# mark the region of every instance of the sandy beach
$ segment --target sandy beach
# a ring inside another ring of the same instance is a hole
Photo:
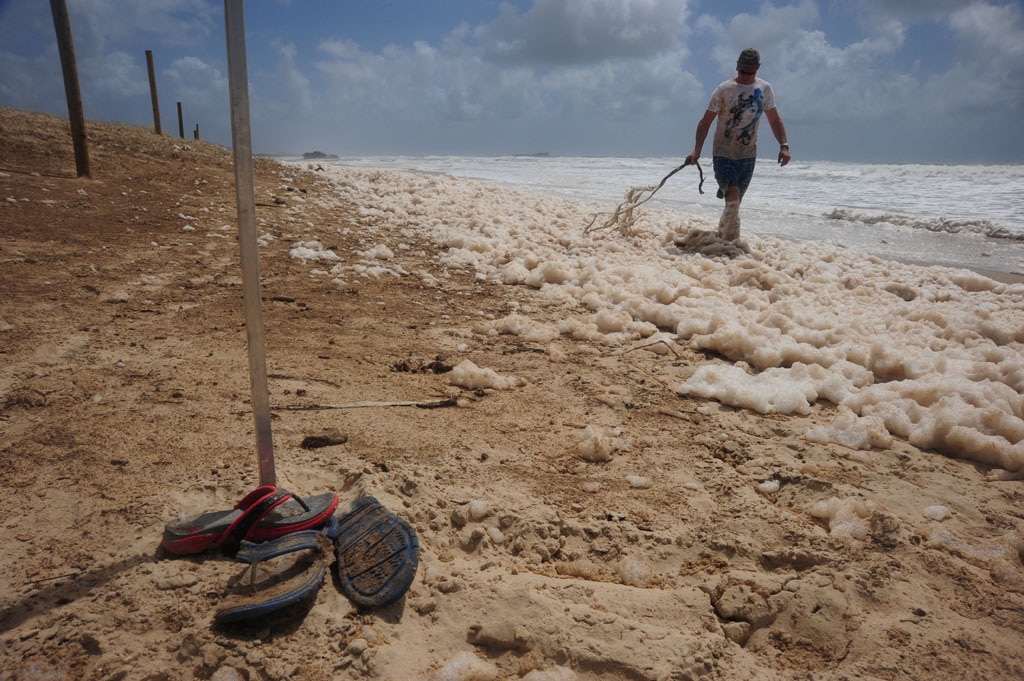
[[[0,504],[5,530],[0,541],[0,677],[4,680],[242,680],[604,681],[754,679],[1024,679],[1024,494],[1021,413],[1021,283],[1010,278],[885,262],[891,300],[935,306],[916,320],[959,328],[984,312],[980,333],[956,342],[985,360],[922,341],[936,360],[885,369],[925,382],[937,366],[991,373],[1007,410],[976,398],[961,430],[944,428],[938,411],[930,435],[893,433],[901,416],[885,409],[908,395],[856,392],[858,372],[836,390],[861,404],[861,446],[836,442],[846,409],[819,395],[790,409],[741,407],[757,397],[697,397],[712,376],[768,374],[728,339],[703,326],[686,339],[641,316],[608,313],[602,306],[628,284],[570,292],[557,285],[566,268],[523,265],[522,248],[503,262],[487,239],[531,208],[535,221],[550,221],[552,250],[583,232],[572,203],[542,203],[480,183],[439,177],[425,198],[393,198],[405,187],[389,173],[344,175],[257,158],[256,190],[264,318],[278,485],[302,496],[334,490],[345,503],[369,493],[413,525],[420,540],[420,566],[406,598],[377,612],[356,609],[330,578],[310,600],[255,623],[213,627],[212,618],[240,564],[216,552],[181,559],[159,549],[164,523],[183,515],[231,507],[258,484],[231,159],[222,147],[117,124],[89,123],[93,179],[77,179],[66,119],[0,108]],[[749,308],[762,296],[786,296],[794,275],[772,263],[794,260],[809,279],[820,254],[766,239],[750,240],[750,254],[730,259],[661,251],[746,293]],[[607,233],[592,247],[594,260],[672,240],[664,219],[652,214],[647,242]],[[505,212],[476,215],[479,242],[454,233],[456,197],[479,195]],[[854,253],[830,261],[861,297],[880,288]],[[310,448],[304,440],[324,434],[333,445]]]

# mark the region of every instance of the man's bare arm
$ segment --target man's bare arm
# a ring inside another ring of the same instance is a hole
[[[788,143],[788,139],[784,124],[781,117],[778,112],[777,107],[764,111],[776,139],[780,145],[780,151],[778,157],[778,162],[783,166],[787,165],[790,160],[790,153]]]
[[[712,124],[717,116],[715,111],[707,110],[697,126],[695,138],[695,146],[693,152],[686,157],[686,162],[690,164],[696,163],[699,159],[701,154],[702,148]]]

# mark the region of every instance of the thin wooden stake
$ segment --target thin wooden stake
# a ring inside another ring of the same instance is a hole
[[[156,81],[153,54],[152,50],[146,50],[146,54],[148,74],[151,96],[155,131],[158,135],[162,133]]]
[[[236,193],[245,313],[248,344],[253,413],[255,422],[260,485],[274,485],[276,481],[265,351],[264,330],[261,303],[255,211],[255,192],[251,141],[243,0],[224,0],[233,152],[236,183]]]
[[[69,16],[65,0],[50,0],[51,8],[62,67],[68,111],[78,177],[90,177],[90,167],[84,111],[77,71],[77,67]]]

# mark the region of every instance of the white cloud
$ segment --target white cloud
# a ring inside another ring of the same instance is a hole
[[[88,80],[95,91],[91,94],[96,98],[147,96],[149,92],[148,73],[132,55],[119,51],[108,53],[90,57],[80,62],[79,71],[82,78]]]
[[[782,48],[778,58],[780,63],[770,77],[783,101],[792,103],[788,108],[791,115],[822,121],[854,120],[880,118],[904,109],[908,103],[915,100],[919,84],[910,76],[887,68],[888,61],[897,46],[898,39],[894,35],[870,36],[845,48],[832,45],[821,31],[803,31]]]
[[[318,50],[332,58],[340,60],[345,60],[354,59],[360,57],[362,53],[357,43],[351,41],[341,40],[328,40],[318,45]]]
[[[513,63],[568,64],[591,63],[607,59],[649,57],[666,50],[678,49],[681,35],[686,34],[687,0],[536,0],[532,8],[521,14],[512,5],[504,4],[498,20],[476,29],[475,36],[482,46],[486,58]]]
[[[764,3],[756,15],[743,13],[736,15],[730,19],[724,35],[732,37],[729,43],[717,46],[715,53],[718,58],[728,64],[730,71],[734,69],[736,59],[740,51],[747,47],[755,47],[762,51],[762,61],[772,52],[777,51],[790,40],[795,31],[799,31],[801,27],[815,24],[820,19],[816,3],[809,0],[802,0],[797,4],[788,6],[778,7],[771,3]]]
[[[69,14],[76,37],[76,50],[80,42],[83,48],[100,52],[106,51],[108,44],[117,45],[127,42],[143,42],[147,40],[164,45],[194,45],[208,40],[214,33],[223,14],[223,5],[207,0],[146,0],[142,2],[127,2],[123,0],[76,0],[69,4]]]
[[[956,37],[956,58],[952,69],[929,80],[925,89],[926,100],[944,111],[994,113],[1013,111],[1018,113],[1024,104],[1024,18],[1020,9],[1014,5],[996,6],[978,3],[953,13],[947,20]]]
[[[199,58],[190,56],[174,60],[162,73],[169,82],[168,90],[180,100],[189,102],[190,105],[204,108],[211,105],[226,107],[228,100],[228,81],[226,76],[215,66]]]
[[[951,13],[974,3],[979,0],[861,0],[856,3],[851,3],[854,9],[862,15],[869,23],[874,17],[893,18],[899,18],[907,20],[928,20],[945,18]]]
[[[734,74],[736,59],[741,49],[750,46],[760,49],[763,65],[761,75],[773,84],[781,111],[788,123],[806,120],[821,122],[883,117],[900,108],[918,85],[905,75],[891,69],[890,59],[903,43],[904,27],[899,22],[888,19],[874,23],[873,32],[860,40],[844,46],[834,44],[818,26],[820,19],[817,3],[807,0],[788,6],[762,5],[757,14],[738,14],[723,22],[705,14],[696,21],[697,29],[714,40],[713,57],[721,66],[723,79]]]
[[[1020,6],[1011,5],[996,6],[977,3],[953,14],[948,21],[957,35],[959,46],[958,62],[971,65],[980,73],[1002,74],[1019,88],[1024,72],[1024,20]]]
[[[391,117],[430,123],[436,127],[457,126],[472,121],[514,122],[532,120],[538,129],[560,119],[618,121],[617,125],[630,125],[629,117],[669,115],[696,105],[704,95],[695,77],[681,68],[689,53],[678,37],[685,32],[686,3],[675,0],[574,0],[568,1],[540,0],[523,15],[507,4],[495,21],[479,27],[457,26],[436,48],[421,42],[407,48],[392,45],[376,54],[367,53],[352,41],[330,40],[319,44],[316,70],[327,79],[324,88],[334,107],[346,113],[348,121],[364,120],[368,127],[384,110]]]
[[[273,97],[268,99],[268,103],[286,107],[287,110],[295,110],[306,115],[315,108],[316,98],[311,87],[310,79],[304,74],[297,62],[296,58],[298,51],[295,45],[290,43],[282,45],[275,42],[274,47],[278,56],[278,64],[276,72],[269,77],[273,80]]]
[[[317,49],[323,56],[315,62],[315,68],[322,80],[322,89],[326,98],[337,106],[367,110],[408,110],[419,102],[423,84],[415,81],[416,52],[399,48],[388,48],[379,54],[364,52],[353,41],[329,40],[320,44]]]

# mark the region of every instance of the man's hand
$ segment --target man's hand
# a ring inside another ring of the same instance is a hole
[[[699,153],[691,153],[685,158],[684,162],[684,166],[694,165],[698,163],[699,159]]]
[[[782,166],[786,166],[790,161],[790,153],[788,147],[781,147],[778,156],[778,163]]]

